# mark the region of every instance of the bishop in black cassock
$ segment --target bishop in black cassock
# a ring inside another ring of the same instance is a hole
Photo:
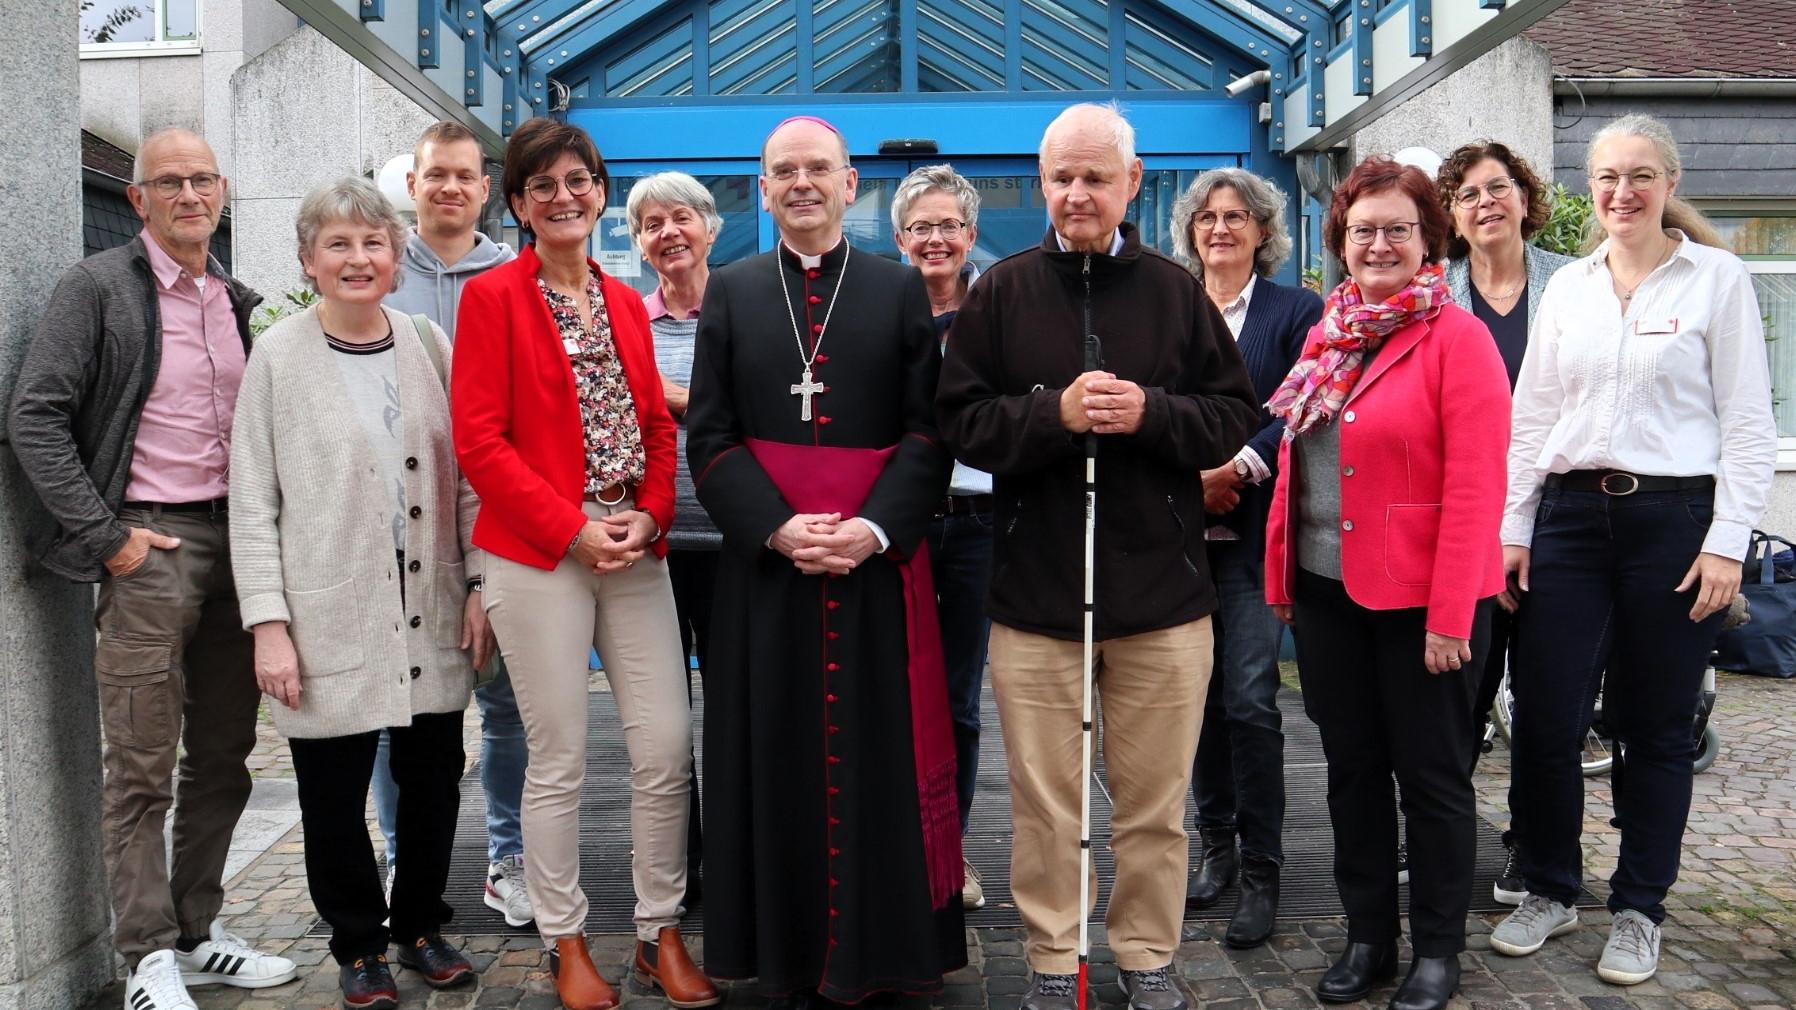
[[[913,567],[952,464],[936,432],[932,405],[940,358],[921,274],[839,240],[819,257],[801,257],[787,245],[713,272],[700,313],[689,412],[689,462],[701,502],[724,533],[705,685],[704,763],[706,968],[716,978],[757,978],[766,994],[856,1002],[875,992],[935,992],[944,973],[966,964],[951,739],[938,649],[932,664],[915,662],[934,645],[932,600],[926,646],[920,649]],[[807,574],[768,544],[793,515],[828,511],[861,517],[890,544],[842,575]],[[777,191],[834,185],[853,193],[844,150],[832,173],[814,171]],[[864,503],[816,504],[856,468],[865,470]],[[947,764],[925,764],[924,753],[944,742]],[[838,236],[842,203],[832,207]]]

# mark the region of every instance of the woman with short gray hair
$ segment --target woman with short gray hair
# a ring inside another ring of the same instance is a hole
[[[244,627],[254,634],[255,674],[278,731],[288,738],[296,772],[310,897],[328,924],[346,1007],[395,1007],[398,995],[384,952],[396,941],[400,960],[435,988],[469,982],[475,969],[439,932],[451,911],[443,900],[455,831],[463,766],[462,723],[475,673],[495,648],[477,589],[484,561],[469,541],[478,503],[455,462],[446,389],[450,347],[442,330],[381,305],[395,284],[404,230],[388,201],[366,180],[350,178],[315,189],[302,201],[296,227],[302,273],[321,298],[316,305],[276,323],[257,340],[239,392],[232,443],[230,529],[233,567]],[[363,814],[381,730],[391,734],[391,770],[400,788],[397,823],[407,858],[397,867],[387,902]]]
[[[1276,701],[1280,625],[1263,600],[1264,570],[1263,545],[1282,425],[1262,411],[1259,430],[1226,462],[1201,474],[1207,514],[1206,549],[1218,594],[1217,644],[1192,779],[1202,846],[1198,868],[1188,883],[1187,905],[1203,909],[1215,903],[1239,870],[1242,893],[1224,939],[1231,947],[1246,948],[1263,944],[1272,930],[1279,899],[1284,795],[1282,719]],[[1308,330],[1322,315],[1322,299],[1307,289],[1276,284],[1269,278],[1288,258],[1292,245],[1284,221],[1285,195],[1270,182],[1240,169],[1224,168],[1202,172],[1174,204],[1174,249],[1198,277],[1236,340],[1260,402],[1267,401],[1300,356]]]
[[[956,749],[957,768],[956,791],[962,834],[967,828],[976,784],[981,727],[980,703],[990,626],[983,609],[990,580],[993,550],[992,475],[956,461],[946,495],[939,504],[928,531],[928,545]],[[892,223],[898,248],[923,275],[936,331],[945,346],[952,323],[976,271],[966,260],[976,241],[980,196],[971,183],[946,163],[915,169],[897,185],[892,202]],[[964,854],[962,907],[975,910],[985,904],[981,873]]]
[[[689,662],[696,657],[701,683],[707,667],[710,616],[722,536],[699,501],[686,461],[687,428],[685,424],[699,313],[709,276],[708,256],[724,224],[712,194],[699,180],[682,172],[663,172],[641,178],[631,186],[625,209],[632,239],[658,279],[658,287],[644,299],[667,408],[677,423],[674,520],[667,534],[667,568],[672,587],[682,648],[680,677],[690,686]],[[687,845],[687,905],[692,905],[702,890],[702,834],[699,766],[695,755],[690,781],[690,816]]]

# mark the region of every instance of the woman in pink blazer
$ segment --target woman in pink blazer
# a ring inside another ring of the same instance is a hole
[[[1327,761],[1336,879],[1349,921],[1348,947],[1317,985],[1322,1000],[1341,1003],[1364,998],[1376,982],[1395,975],[1399,921],[1395,777],[1401,791],[1409,851],[1411,939],[1415,957],[1390,1006],[1399,1010],[1444,1007],[1457,988],[1475,853],[1475,803],[1469,769],[1472,701],[1486,647],[1491,601],[1505,584],[1499,541],[1509,424],[1508,375],[1489,332],[1475,317],[1451,303],[1439,264],[1450,227],[1430,179],[1418,170],[1376,156],[1359,165],[1335,191],[1324,235],[1331,251],[1345,262],[1350,276],[1330,296],[1301,358],[1268,405],[1286,424],[1267,536],[1267,597],[1281,618],[1294,626],[1305,710],[1321,731]]]

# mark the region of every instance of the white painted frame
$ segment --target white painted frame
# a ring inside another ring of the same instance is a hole
[[[190,40],[106,43],[79,43],[79,59],[107,59],[167,56],[193,56],[203,53],[205,6],[204,0],[195,0],[195,37]],[[159,37],[165,29],[167,0],[150,0],[153,4],[156,32]]]

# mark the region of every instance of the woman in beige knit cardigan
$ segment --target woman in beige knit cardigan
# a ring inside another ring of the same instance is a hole
[[[400,946],[399,961],[439,988],[472,980],[473,968],[439,933],[451,910],[443,901],[463,769],[462,723],[475,673],[494,647],[478,597],[482,555],[468,543],[478,504],[454,461],[445,384],[449,346],[442,332],[380,305],[392,287],[405,230],[390,205],[366,180],[348,179],[313,191],[301,205],[297,225],[301,269],[322,298],[317,306],[272,326],[254,345],[239,394],[232,448],[231,543],[243,622],[254,634],[257,684],[270,698],[275,726],[289,741],[298,780],[308,883],[314,904],[333,930],[329,948],[339,964],[345,1008],[396,1007],[397,993],[385,955],[390,941]],[[391,731],[391,768],[400,788],[397,829],[407,855],[397,871],[388,908],[363,815],[380,731]]]

